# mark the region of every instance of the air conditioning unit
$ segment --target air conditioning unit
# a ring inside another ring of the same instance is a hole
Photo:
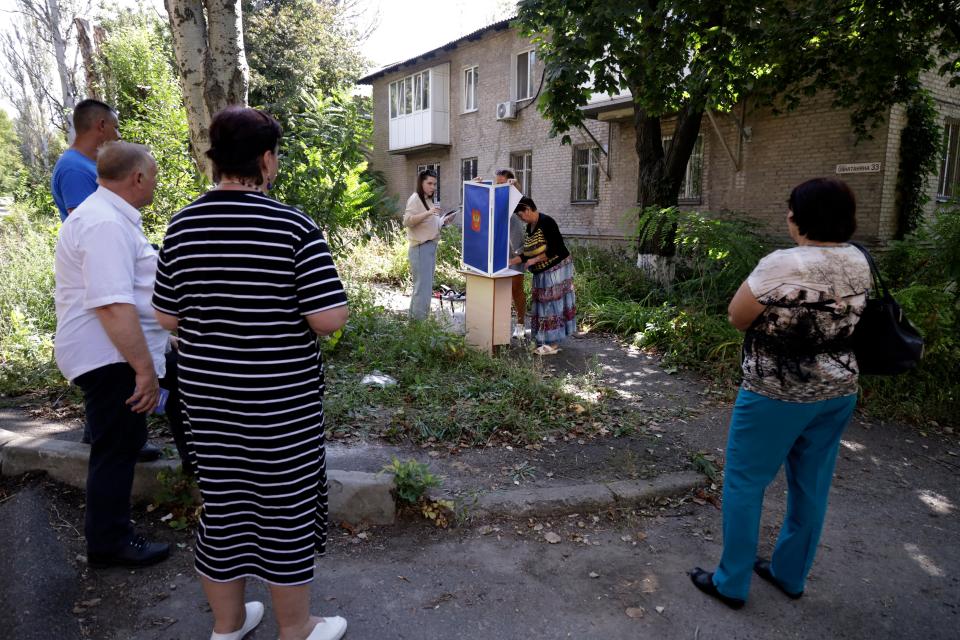
[[[516,112],[515,103],[512,101],[507,101],[505,102],[501,102],[497,104],[496,114],[497,120],[511,120],[516,118]]]

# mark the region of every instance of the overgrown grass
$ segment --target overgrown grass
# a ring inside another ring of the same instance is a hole
[[[492,441],[534,442],[548,432],[569,428],[588,419],[591,413],[603,409],[601,404],[591,403],[565,390],[566,379],[545,377],[537,360],[524,352],[509,352],[494,357],[466,347],[463,337],[451,334],[432,321],[409,323],[404,316],[391,313],[370,303],[369,296],[354,290],[351,297],[351,317],[340,339],[327,345],[327,377],[329,382],[325,408],[332,429],[370,431],[390,439],[436,440],[474,445]],[[376,370],[396,378],[398,385],[384,388],[361,386],[362,376]]]
[[[32,219],[22,209],[16,209],[0,221],[0,393],[10,395],[65,385],[53,358],[53,339],[56,327],[56,317],[54,303],[54,251],[59,223],[54,217],[49,220]]]
[[[399,224],[382,234],[370,237],[357,234],[350,237],[342,247],[333,247],[337,254],[337,265],[342,275],[353,282],[388,285],[402,288],[410,286],[407,232]],[[444,285],[460,290],[464,289],[465,283],[463,275],[459,273],[461,266],[461,230],[451,224],[443,229],[438,247],[435,286]]]
[[[676,228],[676,281],[669,290],[654,284],[634,264],[634,250],[620,251],[581,247],[574,251],[578,305],[581,319],[587,328],[610,331],[629,338],[636,346],[655,350],[662,354],[665,367],[683,367],[705,374],[720,383],[732,386],[739,382],[739,364],[742,335],[727,322],[726,307],[732,294],[768,249],[751,224],[733,217],[718,217],[692,212],[668,209],[644,212],[643,217],[662,215]]]

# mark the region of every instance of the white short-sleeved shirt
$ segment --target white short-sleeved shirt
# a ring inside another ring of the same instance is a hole
[[[762,259],[746,281],[756,300],[767,307],[747,331],[744,344],[743,388],[768,397],[795,402],[813,402],[857,393],[858,368],[849,340],[865,305],[871,281],[870,269],[862,251],[847,244],[830,247],[806,245],[773,252]]]
[[[157,253],[143,233],[139,211],[113,192],[101,186],[72,212],[61,227],[55,255],[56,303],[57,325],[55,341],[55,357],[61,372],[70,381],[85,373],[106,365],[125,362],[125,358],[110,340],[95,312],[96,308],[116,303],[134,304],[159,378],[165,374],[165,355],[169,335],[156,320],[151,303],[157,263]]]

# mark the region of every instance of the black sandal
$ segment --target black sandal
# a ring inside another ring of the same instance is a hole
[[[787,591],[779,580],[772,574],[770,561],[759,557],[755,562],[754,567],[754,572],[759,576],[776,587],[789,598],[795,600],[802,597],[803,591],[796,593]]]
[[[696,587],[703,592],[719,600],[731,608],[737,610],[742,608],[745,604],[745,600],[729,597],[719,592],[712,579],[714,574],[711,572],[706,572],[698,566],[689,572],[690,579]]]

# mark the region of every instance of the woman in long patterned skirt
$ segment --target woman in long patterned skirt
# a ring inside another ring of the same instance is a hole
[[[244,602],[245,578],[252,577],[268,582],[281,640],[339,640],[347,630],[342,617],[311,617],[309,594],[316,556],[324,551],[327,529],[322,362],[315,337],[340,329],[347,319],[347,300],[325,241],[315,223],[304,214],[265,195],[277,175],[280,126],[269,114],[243,107],[229,107],[215,116],[210,126],[210,157],[217,186],[173,216],[160,254],[153,303],[162,327],[179,332],[180,352],[178,378],[203,504],[194,560],[214,616],[213,640],[242,640],[259,622],[264,612],[261,602]]]
[[[559,342],[576,332],[576,301],[573,283],[574,265],[557,224],[552,218],[539,212],[534,201],[528,197],[522,197],[514,211],[527,225],[522,252],[510,259],[510,265],[525,264],[533,275],[532,290],[531,330],[537,345],[535,352],[539,355],[552,355],[559,351]]]

